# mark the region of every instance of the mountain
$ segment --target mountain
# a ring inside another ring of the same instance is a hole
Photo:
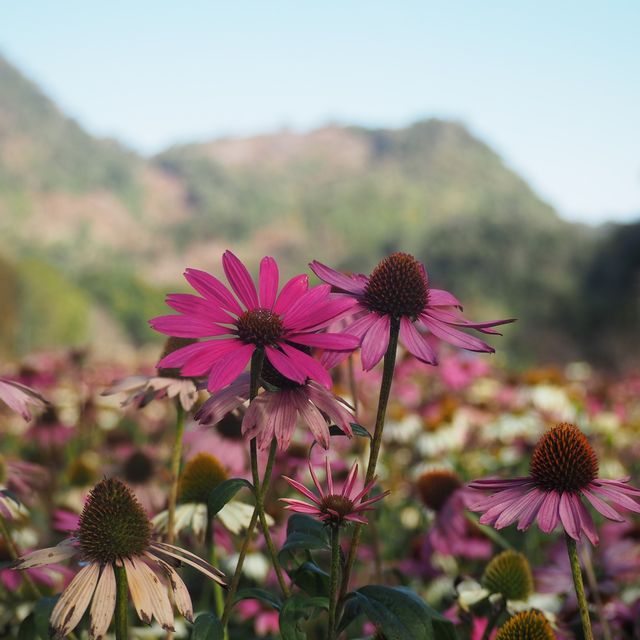
[[[114,141],[94,138],[64,114],[32,83],[0,57],[0,255],[0,269],[8,274],[0,299],[13,305],[0,350],[20,352],[58,342],[104,342],[105,318],[111,323],[110,335],[123,331],[134,345],[153,339],[145,320],[163,310],[163,292],[182,286],[180,275],[186,265],[220,273],[219,253],[229,246],[254,267],[263,254],[277,256],[284,276],[302,270],[314,258],[348,270],[369,271],[383,255],[395,250],[412,252],[426,263],[433,285],[449,288],[466,300],[469,316],[518,316],[519,324],[509,328],[500,346],[521,362],[575,358],[593,354],[595,328],[583,319],[587,307],[583,291],[595,260],[605,251],[610,230],[595,230],[563,221],[494,151],[457,122],[429,119],[398,130],[329,125],[304,134],[286,130],[266,135],[175,146],[152,158],[142,157]],[[43,330],[38,323],[57,313],[60,317]]]

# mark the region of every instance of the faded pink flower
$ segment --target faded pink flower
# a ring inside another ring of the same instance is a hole
[[[37,392],[33,389],[23,384],[6,378],[0,377],[0,399],[14,411],[20,414],[26,421],[30,420],[32,416],[28,405],[32,405],[39,408],[43,408],[47,405],[47,401]]]
[[[310,378],[329,388],[332,381],[326,369],[302,349],[321,348],[342,351],[356,348],[359,340],[351,335],[322,333],[323,329],[355,304],[353,300],[331,294],[330,287],[323,285],[309,289],[307,276],[300,275],[288,280],[278,295],[279,273],[275,260],[269,256],[262,259],[257,289],[247,269],[233,253],[226,251],[222,259],[224,271],[236,297],[213,275],[194,269],[186,269],[185,278],[200,295],[170,294],[166,303],[181,314],[161,316],[149,321],[153,328],[169,336],[200,339],[211,338],[179,349],[164,357],[157,366],[164,368],[179,368],[183,376],[208,376],[208,391],[218,391],[231,382],[244,370],[256,348],[264,349],[267,360],[283,375],[301,384]]]
[[[470,508],[475,511],[484,512],[479,522],[500,529],[518,521],[518,530],[525,530],[536,520],[542,532],[549,533],[560,523],[567,534],[578,541],[583,532],[594,546],[600,541],[593,521],[582,501],[583,496],[599,512],[607,518],[621,523],[625,519],[603,499],[609,500],[617,507],[640,513],[640,490],[628,485],[628,479],[616,480],[598,479],[598,458],[584,435],[575,425],[561,422],[544,434],[536,446],[531,459],[529,476],[510,479],[487,479],[477,480],[469,484],[472,489],[493,491],[492,495],[478,500]]]
[[[351,309],[353,320],[344,330],[361,338],[362,365],[368,371],[378,363],[387,350],[392,322],[399,323],[400,341],[410,353],[423,362],[433,365],[437,364],[437,357],[427,338],[429,333],[443,341],[464,349],[481,352],[494,352],[494,348],[475,337],[463,332],[460,328],[477,330],[482,333],[500,335],[493,327],[515,321],[511,319],[485,322],[471,322],[461,315],[462,305],[450,292],[430,287],[426,270],[413,256],[405,253],[393,253],[379,263],[369,277],[359,274],[349,276],[334,270],[316,261],[309,266],[318,277],[358,303]]]
[[[335,491],[329,459],[326,457],[326,492],[321,486],[310,462],[309,470],[316,489],[319,495],[314,494],[301,483],[286,476],[282,476],[292,487],[312,501],[312,504],[296,499],[281,498],[281,501],[286,503],[285,509],[317,517],[325,523],[338,527],[349,521],[367,525],[367,520],[361,515],[366,511],[371,510],[374,504],[382,499],[391,492],[387,491],[367,499],[363,499],[371,490],[375,483],[376,477],[358,492],[354,491],[358,473],[358,463],[353,464],[340,492]]]

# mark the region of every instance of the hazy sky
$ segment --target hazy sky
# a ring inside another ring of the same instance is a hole
[[[69,113],[95,134],[113,136],[149,154],[173,143],[224,135],[244,135],[288,126],[304,130],[331,121],[379,126],[402,126],[420,117],[437,116],[459,119],[493,147],[566,217],[594,222],[614,218],[622,220],[640,216],[640,1],[543,1],[373,2],[283,2],[128,0],[92,3],[85,0],[12,0],[0,4],[0,49]]]

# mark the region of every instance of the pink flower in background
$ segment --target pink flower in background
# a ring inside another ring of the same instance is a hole
[[[282,376],[270,363],[265,363],[262,374],[263,380],[269,385],[268,389],[259,394],[249,406],[242,420],[242,434],[247,438],[257,438],[257,443],[260,449],[268,448],[273,438],[277,439],[280,450],[288,449],[297,423],[301,421],[307,425],[315,438],[325,449],[329,447],[330,434],[326,416],[336,424],[348,436],[352,436],[351,423],[356,420],[344,401],[314,381],[308,379],[303,385]],[[196,413],[195,418],[205,425],[213,425],[223,419],[225,415],[246,402],[249,397],[249,374],[243,374],[233,383],[226,388],[212,395]]]
[[[47,401],[37,392],[24,384],[4,378],[0,377],[0,399],[14,411],[18,413],[27,421],[31,419],[32,415],[29,409],[29,404],[39,408],[43,408],[47,405]]]
[[[349,276],[334,270],[316,261],[309,266],[319,278],[328,283],[340,292],[353,298],[358,303],[351,309],[354,319],[344,330],[359,337],[361,341],[363,367],[368,370],[374,367],[384,355],[388,346],[392,321],[400,324],[400,341],[413,356],[428,364],[437,364],[437,357],[425,334],[421,330],[432,334],[438,339],[464,349],[481,352],[494,352],[493,347],[475,337],[463,332],[460,328],[477,330],[483,333],[500,335],[493,327],[515,321],[511,319],[476,323],[466,319],[461,315],[462,304],[448,291],[430,288],[426,269],[413,256],[403,253],[394,253],[380,262],[369,277],[362,274]]]
[[[26,435],[40,446],[46,449],[61,447],[71,439],[75,433],[73,427],[62,423],[57,411],[50,405],[38,418],[32,426],[27,430]]]
[[[599,540],[593,520],[582,502],[583,496],[600,513],[611,520],[623,522],[624,518],[604,500],[608,500],[617,507],[640,513],[640,504],[634,500],[640,499],[640,490],[628,485],[628,479],[616,480],[598,479],[598,461],[595,453],[584,435],[576,426],[563,422],[546,432],[536,446],[532,456],[529,476],[511,479],[486,479],[473,481],[469,486],[474,489],[494,491],[491,496],[476,501],[471,508],[475,511],[484,512],[479,522],[500,529],[518,521],[518,530],[525,530],[536,520],[540,529],[549,534],[559,523],[574,540],[579,540],[582,533],[595,545]]]
[[[375,504],[391,492],[387,491],[371,498],[363,499],[375,485],[376,477],[358,492],[354,491],[358,473],[358,464],[354,463],[348,475],[340,492],[335,491],[330,464],[327,457],[326,462],[326,492],[321,486],[310,462],[309,471],[319,495],[314,494],[301,483],[286,476],[282,477],[295,489],[311,500],[312,504],[296,499],[281,498],[281,501],[286,503],[285,509],[317,517],[324,522],[337,526],[341,525],[348,521],[367,524],[367,520],[360,514],[372,509]]]
[[[358,345],[358,339],[352,335],[321,333],[324,328],[355,305],[355,301],[331,294],[329,286],[323,285],[309,289],[307,276],[300,275],[288,280],[278,295],[279,273],[275,260],[269,256],[262,259],[257,289],[247,269],[233,253],[226,251],[222,259],[224,271],[236,297],[213,275],[194,269],[186,269],[185,278],[200,295],[184,294],[169,294],[166,303],[181,314],[161,316],[149,321],[153,328],[169,336],[200,339],[211,338],[179,349],[164,357],[157,365],[162,368],[179,368],[183,376],[208,376],[208,390],[214,392],[229,384],[244,370],[256,348],[264,349],[267,359],[280,373],[302,385],[309,377],[329,388],[332,380],[324,367],[304,351],[310,347],[344,351],[354,350]]]

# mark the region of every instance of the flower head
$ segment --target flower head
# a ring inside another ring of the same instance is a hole
[[[158,575],[163,573],[171,587],[176,608],[186,618],[191,620],[193,616],[191,600],[185,585],[173,567],[183,564],[190,565],[217,582],[223,582],[219,571],[192,553],[175,546],[153,541],[150,523],[143,508],[128,488],[117,479],[107,479],[98,483],[90,493],[79,520],[75,537],[67,539],[55,547],[32,552],[25,555],[16,562],[15,569],[28,569],[52,564],[75,555],[80,555],[83,566],[59,598],[51,614],[50,625],[56,637],[64,637],[74,629],[89,607],[91,638],[101,638],[106,634],[115,608],[116,596],[115,567],[124,567],[132,600],[140,619],[148,624],[155,618],[164,629],[173,631],[174,619],[171,603]]]
[[[15,412],[20,413],[24,420],[29,421],[32,416],[28,405],[32,405],[39,408],[44,408],[48,403],[39,393],[27,386],[18,382],[4,378],[0,378],[0,399]]]
[[[367,525],[367,521],[361,514],[366,511],[373,509],[372,505],[391,493],[387,491],[370,498],[365,498],[375,484],[376,477],[359,492],[354,491],[358,473],[358,464],[354,463],[351,468],[340,492],[335,491],[330,464],[327,457],[326,462],[326,479],[327,487],[326,492],[321,486],[310,462],[309,469],[313,482],[318,492],[318,496],[296,480],[283,476],[286,481],[295,489],[311,500],[312,504],[296,499],[280,499],[286,503],[285,509],[318,517],[322,521],[333,526],[339,526],[351,521]]]
[[[627,485],[629,479],[611,480],[598,478],[598,461],[595,453],[585,436],[575,425],[561,422],[544,434],[536,446],[532,455],[529,476],[503,480],[491,478],[473,481],[469,486],[478,490],[493,490],[493,495],[477,501],[470,507],[474,510],[484,512],[479,522],[499,529],[518,521],[518,530],[525,530],[536,520],[541,530],[549,534],[560,522],[568,534],[577,541],[583,533],[594,544],[598,544],[598,536],[592,519],[582,501],[583,496],[599,512],[609,519],[620,522],[625,520],[605,499],[618,507],[640,513],[640,505],[636,501],[640,496],[640,490]]]
[[[330,376],[324,367],[297,346],[351,351],[358,346],[358,339],[351,335],[320,333],[332,321],[350,309],[356,301],[331,294],[330,286],[324,285],[309,289],[307,276],[300,275],[289,280],[278,294],[279,274],[276,262],[270,257],[262,258],[257,289],[245,266],[232,252],[226,251],[222,259],[224,271],[235,296],[213,275],[194,269],[186,269],[185,278],[200,295],[184,294],[169,294],[166,303],[181,314],[161,316],[149,321],[153,328],[168,335],[195,339],[210,338],[177,350],[162,359],[157,366],[164,368],[179,368],[183,376],[208,376],[208,389],[212,392],[219,390],[234,380],[244,370],[256,348],[264,349],[268,361],[282,374],[301,384],[311,378],[330,388]]]
[[[466,319],[461,315],[462,304],[448,291],[431,288],[425,267],[411,255],[397,252],[382,260],[368,277],[362,274],[348,276],[315,261],[309,265],[317,276],[357,302],[352,311],[354,320],[345,330],[361,339],[363,367],[368,370],[374,367],[386,352],[389,342],[391,322],[399,322],[400,340],[410,353],[427,364],[437,364],[437,357],[427,338],[419,329],[428,332],[440,340],[470,351],[493,352],[493,347],[475,337],[463,332],[460,328],[474,329],[487,334],[499,334],[493,327],[515,321],[511,319],[476,323]]]
[[[532,610],[519,613],[507,621],[500,629],[495,640],[555,640],[555,635],[549,623],[543,613]]]
[[[486,568],[482,577],[482,584],[489,592],[501,594],[506,600],[527,600],[533,591],[533,577],[529,563],[523,554],[510,550],[506,550],[493,558]]]
[[[352,435],[351,424],[355,419],[345,402],[340,398],[313,380],[308,379],[303,383],[296,382],[280,374],[273,366],[265,362],[262,374],[265,390],[257,396],[249,406],[242,420],[242,435],[250,439],[255,437],[259,448],[266,450],[275,436],[281,451],[288,448],[297,424],[301,421],[307,424],[314,437],[325,449],[329,447],[330,434],[326,416],[333,421],[348,436]],[[202,425],[214,425],[221,421],[227,414],[243,404],[249,399],[249,376],[243,373],[237,380],[226,388],[212,395],[196,413],[195,417]]]

